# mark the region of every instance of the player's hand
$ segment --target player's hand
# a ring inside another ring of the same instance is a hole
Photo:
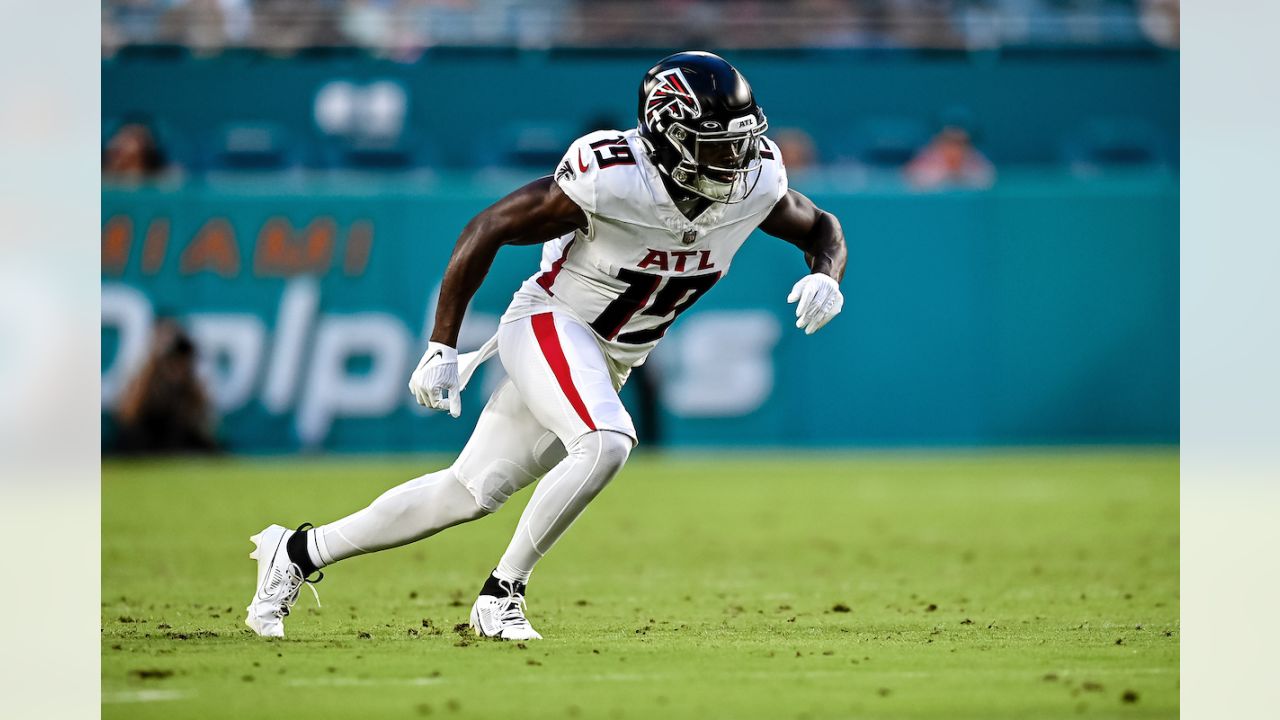
[[[798,302],[796,310],[797,322],[795,327],[804,329],[806,334],[812,334],[825,325],[842,310],[844,301],[837,282],[831,277],[822,273],[813,273],[803,278],[795,284],[787,299],[788,303]]]
[[[446,410],[455,418],[460,415],[461,409],[458,368],[458,355],[456,349],[440,343],[430,342],[409,381],[409,388],[419,404],[437,410]]]

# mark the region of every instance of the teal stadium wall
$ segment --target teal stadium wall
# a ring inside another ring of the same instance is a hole
[[[919,113],[938,112],[953,100],[966,100],[1003,172],[994,190],[917,194],[884,182],[852,187],[817,177],[792,182],[842,219],[851,244],[844,314],[810,338],[794,329],[784,297],[805,268],[793,247],[758,233],[749,240],[725,280],[677,323],[653,360],[662,380],[665,442],[677,446],[861,446],[1176,442],[1178,431],[1178,181],[1168,169],[1079,177],[1042,165],[1055,157],[1054,138],[1093,112],[1146,113],[1176,139],[1176,58],[1144,55],[1125,61],[1025,58],[1016,62],[924,59],[845,64],[784,56],[761,58],[751,75],[775,122],[810,128],[820,140],[867,105],[911,104]],[[464,441],[498,372],[493,362],[464,396],[464,417],[458,421],[417,410],[404,384],[423,343],[438,281],[457,232],[472,215],[523,178],[442,171],[428,179],[191,180],[177,187],[103,191],[103,408],[109,408],[142,345],[141,330],[155,314],[178,315],[196,332],[223,411],[220,434],[233,451],[274,452],[311,448],[345,451],[456,450]],[[481,142],[485,131],[429,103],[460,103],[479,126],[529,111],[552,120],[562,111],[577,117],[631,106],[636,58],[540,58],[495,53],[460,73],[452,60],[406,66],[348,60],[345,73],[394,72],[433,93],[411,92],[411,114],[426,132],[455,138],[454,149]],[[311,94],[335,74],[335,61],[232,59],[117,60],[104,65],[104,119],[145,110],[193,139],[246,108],[287,125],[309,128]],[[485,339],[518,282],[536,269],[537,249],[507,249],[470,309],[463,350]],[[816,87],[845,88],[814,103]],[[154,92],[182,77],[182,92]],[[486,83],[503,82],[498,96]]]
[[[406,124],[428,148],[435,163],[463,169],[487,161],[514,122],[564,124],[571,133],[600,115],[634,123],[638,77],[666,50],[593,52],[439,49],[410,64],[339,52],[281,59],[247,51],[200,59],[180,50],[126,52],[102,65],[103,116],[107,126],[133,112],[161,119],[178,151],[197,163],[220,128],[231,122],[264,121],[276,124],[301,145],[316,139],[312,110],[315,93],[327,82],[344,79],[357,84],[389,79],[405,87],[409,100]],[[934,122],[957,111],[971,119],[984,149],[996,163],[1053,163],[1060,160],[1063,142],[1092,121],[1132,123],[1170,158],[1178,154],[1178,53],[1157,50],[1030,50],[982,53],[882,51],[807,51],[727,53],[748,76],[774,127],[804,127],[828,154],[838,154],[856,140],[862,121],[886,118]]]

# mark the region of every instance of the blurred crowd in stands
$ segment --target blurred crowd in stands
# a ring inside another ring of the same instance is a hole
[[[897,157],[885,156],[877,161],[875,167],[881,170],[898,171],[909,187],[919,190],[952,189],[983,189],[991,186],[995,179],[995,167],[972,142],[969,131],[961,125],[948,124],[917,148],[901,148]],[[146,121],[134,120],[121,125],[107,137],[102,160],[103,179],[115,188],[182,176],[182,166],[169,160]],[[779,147],[789,173],[800,176],[820,167],[820,160],[813,137],[800,128],[781,128],[771,136]],[[551,168],[558,159],[558,145],[548,146],[545,153],[539,148],[522,156],[518,144],[506,167],[531,170]],[[251,157],[241,169],[255,171],[292,170],[289,166],[264,167]],[[616,127],[611,122],[585,127],[583,131]],[[382,171],[404,169],[381,167]],[[251,150],[255,158],[259,154],[257,150]],[[867,165],[853,165],[865,169]]]
[[[310,120],[293,126],[261,119],[236,120],[200,127],[183,126],[140,112],[103,119],[102,168],[104,182],[118,188],[158,181],[170,182],[190,178],[267,173],[300,177],[336,173],[345,180],[353,173],[406,180],[435,178],[440,173],[546,173],[553,169],[574,139],[593,130],[631,128],[636,120],[614,114],[576,118],[571,115],[550,120],[515,118],[491,134],[481,134],[472,147],[463,139],[426,134],[410,119],[409,106],[414,100],[408,86],[387,77],[359,83],[341,78],[321,82],[311,99]],[[967,108],[956,106],[928,116],[867,114],[835,127],[803,129],[778,123],[767,135],[778,144],[790,175],[825,175],[850,187],[895,180],[913,190],[990,188],[996,178],[995,165],[984,149],[983,121]],[[1139,118],[1095,116],[1067,129],[1062,136],[1046,133],[1043,139],[1053,148],[1047,163],[1084,177],[1112,170],[1168,168],[1177,164],[1160,129]],[[466,148],[447,157],[448,143]],[[1019,159],[1005,157],[1001,163],[1019,164]]]
[[[103,0],[103,50],[109,56],[123,47],[185,47],[197,54],[249,47],[253,53],[287,53],[304,48],[350,48],[395,60],[413,61],[432,46],[562,47],[867,48],[975,49],[1011,45],[1058,48],[1178,46],[1178,0],[657,0],[650,2],[603,0]],[[426,101],[395,77],[323,80],[310,100],[309,120],[269,121],[247,112],[244,120],[232,116],[197,129],[148,115],[104,117],[102,166],[104,179],[118,185],[220,172],[374,171],[378,173],[489,170],[545,171],[553,167],[573,138],[591,129],[627,129],[635,121],[610,117],[546,122],[521,116],[464,154],[455,151],[459,140],[428,136],[411,119],[410,106]],[[896,175],[912,188],[986,188],[995,181],[995,167],[983,150],[982,124],[963,108],[933,117],[858,117],[845,127],[805,130],[775,126],[771,133],[792,173],[833,170],[885,177]],[[1161,165],[1167,155],[1160,134],[1138,122],[1131,127],[1101,116],[1094,127],[1080,127],[1075,137],[1045,137],[1043,147],[1055,147],[1062,164],[1077,171],[1116,165]]]
[[[325,89],[318,92],[316,118],[319,137],[304,142],[274,124],[253,122],[226,125],[219,133],[185,140],[203,150],[176,154],[166,147],[163,139],[177,134],[156,129],[164,125],[141,115],[104,125],[102,172],[104,183],[117,188],[211,174],[297,173],[358,172],[405,179],[437,171],[464,172],[512,171],[525,174],[551,171],[574,138],[597,129],[625,129],[634,124],[605,116],[589,118],[579,126],[569,124],[517,123],[503,144],[495,146],[491,155],[465,167],[440,167],[431,160],[430,143],[404,128],[403,98],[378,102],[363,96],[357,100],[367,115],[387,112],[395,119],[377,118],[352,125],[326,118]],[[953,108],[932,124],[917,119],[876,117],[857,124],[847,139],[821,146],[809,132],[797,127],[778,126],[769,132],[793,177],[825,172],[851,187],[873,181],[897,180],[917,191],[990,188],[996,180],[996,166],[980,148],[978,124],[966,111]],[[1141,122],[1097,121],[1080,128],[1062,143],[1060,164],[1080,177],[1110,170],[1169,167],[1155,129]]]
[[[704,45],[722,48],[896,48],[975,49],[1006,46],[1076,46],[1081,45],[1178,47],[1179,0],[656,0],[647,3],[630,0],[102,0],[103,53],[109,55],[130,45],[179,45],[208,54],[232,47],[255,47],[285,53],[311,47],[350,46],[368,48],[388,57],[409,60],[432,46],[597,47],[664,47]]]

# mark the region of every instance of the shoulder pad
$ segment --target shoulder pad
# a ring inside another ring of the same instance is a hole
[[[599,170],[621,164],[635,164],[634,158],[622,132],[614,130],[604,130],[590,133],[573,142],[557,167],[554,178],[564,192],[588,213],[597,213],[599,204]]]

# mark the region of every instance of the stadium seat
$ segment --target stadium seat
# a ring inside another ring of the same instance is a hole
[[[208,156],[208,167],[214,170],[249,171],[262,171],[283,170],[297,165],[299,161],[297,149],[285,131],[275,123],[251,122],[237,122],[224,125],[216,134]]]
[[[1065,163],[1073,169],[1114,169],[1161,166],[1168,161],[1165,139],[1155,127],[1144,121],[1133,118],[1097,118],[1088,122],[1065,138],[1062,144],[1062,156]]]
[[[502,135],[497,154],[484,147],[476,156],[481,158],[484,165],[498,165],[521,168],[543,169],[550,172],[576,137],[573,127],[566,123],[544,122],[521,122],[509,126]]]
[[[428,144],[409,132],[395,137],[361,136],[325,136],[318,139],[319,149],[319,164],[328,169],[347,169],[381,171],[407,171],[436,164],[433,148]]]
[[[831,159],[837,163],[862,165],[882,169],[897,168],[905,165],[929,139],[928,126],[922,121],[914,118],[893,116],[870,117],[858,123],[842,138],[836,138],[832,144]]]

